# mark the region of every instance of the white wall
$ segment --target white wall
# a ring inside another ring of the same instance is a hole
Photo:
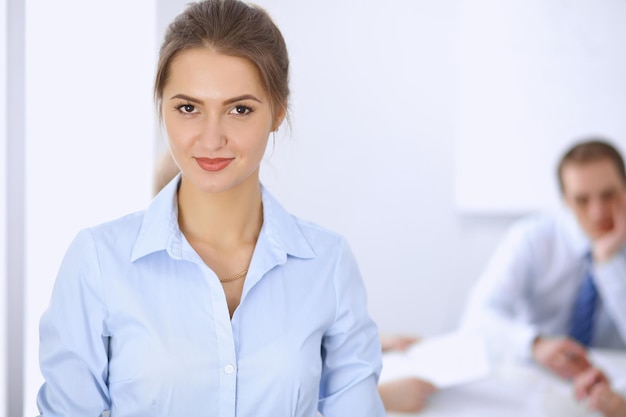
[[[156,59],[156,2],[152,0],[114,0],[96,3],[79,0],[29,0],[26,4],[26,89],[26,183],[25,187],[26,207],[25,217],[26,225],[26,345],[25,416],[36,416],[35,397],[42,380],[38,367],[38,321],[49,301],[52,286],[63,255],[78,230],[145,207],[150,200],[155,126],[152,101],[152,75]]]
[[[619,0],[588,1],[584,0],[534,0],[512,1],[490,0],[459,0],[457,42],[457,103],[455,164],[456,174],[456,200],[460,209],[471,211],[528,211],[558,204],[558,188],[554,181],[544,181],[553,176],[559,156],[583,135],[600,135],[612,139],[621,150],[626,150],[626,120],[623,116],[626,106],[626,2]]]

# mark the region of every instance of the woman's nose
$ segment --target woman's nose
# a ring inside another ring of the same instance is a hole
[[[205,119],[199,136],[199,140],[206,149],[211,151],[219,149],[227,143],[227,138],[220,119],[217,115],[211,115]]]

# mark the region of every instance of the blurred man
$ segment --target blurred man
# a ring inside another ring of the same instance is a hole
[[[524,219],[514,225],[492,259],[470,296],[461,328],[481,331],[495,350],[512,352],[518,356],[532,359],[566,379],[574,379],[590,368],[586,347],[626,349],[626,174],[622,157],[612,145],[603,140],[589,140],[573,146],[560,160],[557,174],[563,200],[567,210],[556,214],[541,214]]]

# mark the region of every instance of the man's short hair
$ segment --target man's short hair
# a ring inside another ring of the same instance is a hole
[[[610,142],[603,138],[594,137],[580,142],[571,147],[562,157],[558,165],[557,175],[561,192],[564,193],[564,186],[562,176],[562,172],[565,166],[572,163],[577,164],[583,164],[603,159],[608,159],[614,163],[622,179],[626,182],[626,171],[623,158],[618,150]]]

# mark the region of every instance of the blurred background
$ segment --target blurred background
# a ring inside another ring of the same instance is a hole
[[[560,205],[554,171],[557,158],[573,141],[591,133],[606,136],[624,151],[626,143],[626,3],[622,0],[386,0],[324,0],[312,1],[258,0],[274,18],[287,42],[291,60],[291,123],[282,127],[266,154],[261,179],[291,213],[346,235],[358,260],[368,292],[369,311],[383,333],[413,333],[427,336],[449,332],[457,326],[467,293],[510,224],[521,215]],[[156,156],[168,148],[156,121],[151,91],[156,59],[165,26],[185,7],[186,0],[83,1],[0,0],[0,181],[0,389],[0,417],[37,416],[35,397],[42,380],[37,361],[39,318],[46,306],[62,256],[78,230],[144,208],[151,199],[153,167]]]

